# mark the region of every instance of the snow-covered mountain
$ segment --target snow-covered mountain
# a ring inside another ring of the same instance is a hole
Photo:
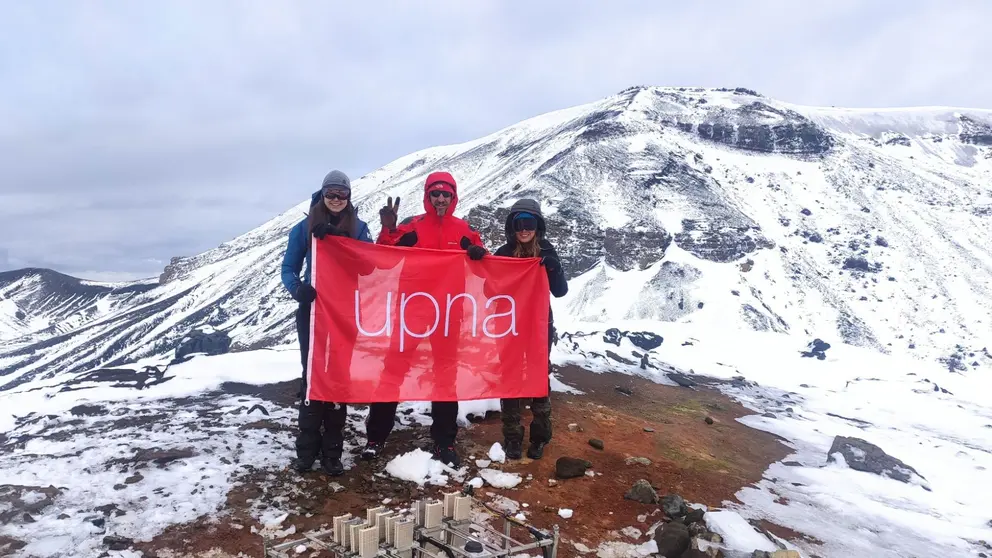
[[[978,355],[992,337],[992,233],[992,111],[939,108],[868,110],[803,107],[769,99],[749,90],[636,87],[596,102],[539,116],[468,143],[427,149],[400,158],[354,181],[354,196],[362,216],[377,230],[377,211],[389,195],[402,197],[401,218],[421,211],[422,181],[431,170],[450,170],[460,182],[460,211],[482,232],[490,248],[502,241],[502,219],[509,204],[524,196],[540,199],[572,283],[568,297],[555,302],[558,321],[662,320],[802,334],[891,352],[908,353],[961,370],[981,365]],[[306,201],[258,228],[201,255],[174,259],[156,283],[147,282],[121,286],[92,285],[46,272],[0,273],[0,391],[37,379],[168,354],[195,327],[207,324],[230,335],[233,351],[293,341],[292,302],[280,284],[279,269],[288,229],[306,214]],[[308,200],[320,177],[310,186],[300,185],[300,198]]]

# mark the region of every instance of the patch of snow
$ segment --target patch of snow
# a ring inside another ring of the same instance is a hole
[[[566,508],[560,508],[558,511],[558,515],[564,519],[568,519],[572,517],[573,515],[573,510]]]
[[[484,469],[479,471],[479,474],[487,483],[495,488],[514,488],[522,482],[521,476],[516,473],[509,473],[492,469]]]
[[[488,460],[479,459],[475,461],[477,467],[481,469],[484,469],[489,467],[492,461]]]
[[[506,455],[504,450],[499,442],[495,442],[491,447],[488,453],[489,457],[492,462],[505,463]]]
[[[758,532],[742,517],[737,512],[726,510],[706,512],[704,519],[708,529],[722,536],[726,546],[732,549],[744,552],[752,552],[753,550],[774,551],[779,549],[769,539]]]
[[[456,470],[434,459],[432,454],[418,448],[412,451],[396,456],[385,466],[385,472],[394,478],[415,483],[420,486],[427,484],[438,486],[446,486],[450,478],[457,480],[464,477],[464,472]]]

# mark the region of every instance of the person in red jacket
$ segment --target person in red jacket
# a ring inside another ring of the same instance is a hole
[[[399,198],[394,203],[391,197],[380,211],[382,228],[377,240],[377,244],[447,250],[465,250],[472,260],[480,260],[487,252],[483,246],[480,235],[464,220],[453,215],[458,203],[457,183],[449,172],[436,172],[429,175],[426,180],[423,201],[425,213],[397,225]],[[454,447],[457,430],[458,401],[432,401],[432,417],[431,436],[434,443],[433,456],[444,463],[459,467],[460,460]],[[361,457],[366,460],[376,459],[393,427],[397,402],[372,403],[366,424],[368,441]],[[453,390],[456,368],[454,339],[439,333],[429,337],[434,363],[434,384],[440,386],[450,386]],[[413,347],[398,356],[386,359],[382,381],[399,396],[399,389],[410,366],[409,358],[413,355]],[[452,292],[461,291],[452,285]]]

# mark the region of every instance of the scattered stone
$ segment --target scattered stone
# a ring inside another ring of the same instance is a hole
[[[647,480],[641,479],[636,482],[633,486],[624,496],[624,499],[631,500],[645,504],[654,504],[658,502],[658,496],[656,492]]]
[[[117,491],[125,489],[128,486],[125,484],[115,484],[113,487],[114,490]]]
[[[769,554],[770,558],[801,558],[800,552],[793,550],[778,550]]]
[[[641,523],[645,523],[647,520],[648,516],[646,514],[642,514],[637,516],[637,521]]]
[[[835,437],[828,454],[828,462],[835,462],[834,453],[840,453],[850,468],[857,470],[891,478],[909,484],[916,477],[921,485],[929,491],[926,481],[918,472],[898,459],[888,455],[881,448],[861,439],[839,436]]]
[[[680,558],[686,551],[689,547],[690,541],[690,535],[685,525],[675,522],[665,524],[660,530],[655,532],[655,539],[658,549],[657,555],[667,558]]]
[[[603,450],[605,446],[603,441],[598,439],[590,439],[588,443],[591,446],[598,450]]]
[[[653,463],[649,459],[642,457],[630,457],[625,460],[627,465],[632,465],[637,464],[649,466]]]
[[[35,523],[36,521],[34,517],[29,513],[25,512],[22,517],[24,523]]]
[[[701,509],[690,509],[682,521],[686,525],[690,525],[695,523],[702,522],[705,514],[705,511]]]
[[[69,515],[64,513],[57,515],[57,519],[60,520],[70,519],[72,517]]]
[[[777,418],[775,414],[771,412],[767,412],[762,415],[762,416],[766,418],[774,419]]]
[[[135,472],[134,474],[128,477],[124,480],[124,484],[128,485],[137,483],[141,481],[144,477],[139,472]]]
[[[643,428],[644,432],[651,433],[655,432],[655,429],[654,429],[650,427],[645,427]]]
[[[556,476],[560,479],[565,479],[576,478],[584,476],[586,470],[592,467],[592,464],[587,460],[570,457],[561,457],[556,462]]]
[[[548,479],[548,483],[550,487],[554,487],[558,485],[558,481],[554,479]]]
[[[684,499],[680,496],[676,494],[670,494],[661,498],[661,507],[665,514],[674,519],[686,515],[688,510],[688,507]]]
[[[258,404],[256,404],[249,409],[246,414],[250,414],[257,409],[258,410],[265,416],[269,416],[269,412],[262,405]]]
[[[106,522],[106,518],[102,516],[88,518],[88,521],[95,526],[99,528],[103,528]]]
[[[634,392],[630,389],[625,387],[619,386],[615,386],[615,390],[620,393],[627,396],[632,396]]]
[[[567,428],[571,432],[582,432],[584,431],[582,427],[576,423],[570,423]]]
[[[181,449],[172,449],[164,450],[152,447],[153,448],[142,448],[137,451],[132,459],[137,462],[150,461],[158,465],[162,466],[176,460],[193,457],[195,455],[191,448]]]
[[[97,405],[79,405],[70,409],[69,412],[74,416],[102,416],[107,414],[108,412],[104,407]]]
[[[712,417],[708,416],[704,419],[706,423],[706,424],[710,425],[714,424],[714,420]]]
[[[119,551],[125,550],[133,545],[133,540],[129,538],[116,536],[104,536],[103,542],[110,550]]]

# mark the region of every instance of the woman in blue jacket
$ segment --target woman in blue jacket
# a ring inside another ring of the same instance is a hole
[[[372,243],[367,224],[359,219],[350,198],[351,194],[350,180],[342,171],[333,170],[324,177],[321,190],[313,194],[309,214],[290,231],[288,243],[282,264],[281,277],[284,286],[299,304],[295,316],[303,369],[301,383],[299,415],[299,430],[296,441],[297,457],[293,465],[299,472],[309,471],[319,455],[323,471],[332,476],[340,476],[344,471],[341,456],[343,448],[343,431],[346,419],[346,405],[320,401],[305,402],[308,353],[310,344],[311,307],[318,294],[311,284],[311,237],[323,238],[329,235],[345,236]],[[301,269],[304,275],[300,280]]]

